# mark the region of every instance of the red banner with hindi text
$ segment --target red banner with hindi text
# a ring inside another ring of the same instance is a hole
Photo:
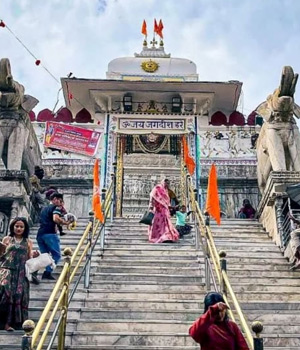
[[[97,151],[100,139],[101,133],[93,130],[77,127],[71,125],[48,121],[46,124],[44,139],[44,145],[45,147],[58,149],[93,157]]]

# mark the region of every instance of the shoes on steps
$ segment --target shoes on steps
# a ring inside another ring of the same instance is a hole
[[[37,276],[37,272],[33,272],[35,273],[32,273],[32,278],[31,283],[37,285],[41,284],[40,283],[40,282]]]
[[[55,277],[50,273],[52,272],[44,271],[43,275],[42,276],[42,280],[46,279],[51,280],[56,280]]]

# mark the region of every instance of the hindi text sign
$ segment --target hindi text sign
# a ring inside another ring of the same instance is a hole
[[[97,150],[99,144],[101,133],[93,130],[82,128],[56,122],[47,121],[44,138],[44,147],[54,148],[71,152],[76,153],[82,154],[88,156],[94,156]]]
[[[138,119],[120,118],[119,121],[119,130],[173,130],[184,131],[185,129],[185,120],[181,119],[143,119],[145,120]]]

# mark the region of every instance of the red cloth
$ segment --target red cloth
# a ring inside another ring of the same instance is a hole
[[[208,181],[208,185],[206,203],[206,207],[205,212],[206,212],[215,219],[219,226],[221,222],[221,217],[219,199],[218,191],[217,176],[217,172],[216,167],[213,163],[212,165],[209,174]]]
[[[250,350],[242,334],[237,325],[233,322],[229,320],[223,321],[217,321],[217,317],[219,313],[218,305],[216,304],[209,307],[209,310],[198,319],[194,323],[190,328],[189,331],[190,336],[201,346],[201,350]]]

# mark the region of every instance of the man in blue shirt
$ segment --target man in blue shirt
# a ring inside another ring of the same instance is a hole
[[[41,211],[40,218],[40,227],[37,234],[37,242],[41,253],[50,253],[56,265],[60,261],[61,257],[60,240],[59,235],[57,232],[57,225],[68,225],[70,222],[63,219],[61,211],[61,207],[63,202],[63,195],[59,193],[55,192],[50,197],[51,204],[46,207]],[[56,280],[55,279],[52,274],[52,270],[51,266],[47,266],[42,276],[42,279]]]

